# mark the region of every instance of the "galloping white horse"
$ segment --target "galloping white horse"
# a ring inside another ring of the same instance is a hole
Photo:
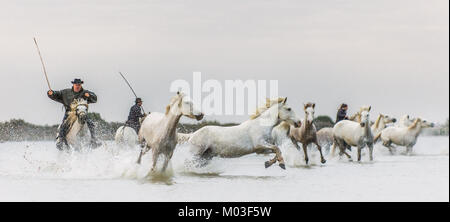
[[[236,126],[227,127],[215,126],[206,126],[198,130],[189,136],[187,143],[190,144],[190,152],[205,163],[214,157],[233,158],[239,157],[253,153],[264,153],[266,152],[275,153],[275,157],[269,161],[265,162],[266,168],[278,161],[281,168],[285,169],[285,164],[279,148],[273,144],[271,134],[274,127],[283,121],[293,125],[298,125],[300,119],[296,116],[294,111],[286,105],[287,98],[283,98],[281,103],[276,103],[260,112],[258,112],[248,120]]]
[[[115,141],[117,145],[122,146],[126,146],[130,148],[135,147],[138,143],[138,136],[135,130],[132,128],[128,126],[120,126],[117,130],[115,136]]]
[[[332,146],[333,142],[333,128],[329,127],[324,127],[317,132],[317,139],[319,144],[324,148],[328,149]],[[371,128],[372,132],[372,136],[377,134],[387,127],[387,124],[396,122],[396,118],[391,117],[387,115],[381,114],[380,113],[376,120],[372,125]],[[360,115],[356,115],[354,116],[358,116]]]
[[[340,155],[344,154],[348,157],[350,161],[352,160],[351,156],[346,152],[346,144],[358,147],[358,161],[361,161],[361,149],[368,145],[369,149],[370,160],[373,161],[373,135],[371,129],[369,125],[369,112],[371,108],[370,106],[368,107],[362,107],[360,111],[361,119],[360,123],[348,120],[343,120],[339,122],[334,126],[333,131],[334,141],[332,151],[333,154],[336,146],[339,146],[340,151]]]
[[[146,145],[141,150],[137,163],[140,163],[143,155],[151,149],[153,158],[153,165],[151,171],[155,171],[158,158],[163,153],[165,157],[162,171],[164,172],[173,154],[177,141],[176,127],[181,117],[186,116],[193,119],[200,120],[204,117],[201,112],[194,110],[193,104],[187,96],[183,93],[178,92],[171,100],[170,103],[166,108],[165,114],[163,113],[153,112],[146,117],[143,122],[139,131],[139,141],[142,145],[145,139]]]
[[[390,123],[395,123],[396,121],[396,119],[387,115],[381,114],[379,114],[379,115],[374,123],[371,127],[372,133],[372,135],[376,135],[388,126],[386,125]]]
[[[416,118],[412,125],[405,127],[394,127],[396,126],[389,127],[383,130],[375,136],[375,141],[381,138],[383,145],[387,147],[392,154],[393,152],[392,148],[394,148],[391,143],[393,143],[399,146],[405,146],[407,150],[407,154],[410,154],[412,152],[412,148],[415,144],[419,135],[423,128],[434,127],[434,124],[426,121],[419,118]]]
[[[71,147],[78,149],[82,147],[82,134],[86,133],[86,122],[88,111],[88,104],[87,100],[79,98],[73,101],[70,106],[71,110],[67,114],[68,116],[64,122],[58,127],[66,127],[66,139],[67,143],[66,146]]]
[[[130,148],[135,147],[139,142],[138,134],[136,132],[133,128],[126,125],[125,125],[118,128],[115,135],[115,141],[117,145],[122,146],[126,146]],[[144,114],[144,117],[138,119],[142,125],[142,123],[148,114]]]

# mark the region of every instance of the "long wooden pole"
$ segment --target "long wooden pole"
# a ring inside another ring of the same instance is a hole
[[[51,88],[48,78],[45,66],[43,60],[43,59],[40,52],[36,38],[33,38],[38,52],[40,59],[43,69],[45,76],[48,86],[49,90],[51,90]]]
[[[138,97],[137,95],[130,84],[121,72],[119,72],[119,73],[129,87],[135,96],[137,99]],[[143,112],[145,113],[144,107],[142,105],[141,107]]]

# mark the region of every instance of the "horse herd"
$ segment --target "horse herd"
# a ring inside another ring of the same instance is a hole
[[[135,147],[137,143],[141,145],[141,151],[137,159],[138,165],[148,151],[152,151],[152,168],[150,172],[155,172],[158,160],[162,155],[164,159],[161,171],[165,171],[177,144],[186,143],[190,152],[199,166],[206,165],[213,157],[234,158],[254,153],[271,153],[276,155],[264,163],[266,168],[276,163],[285,170],[285,163],[279,146],[286,142],[291,143],[300,150],[298,143],[302,144],[306,164],[309,162],[307,150],[308,144],[314,144],[320,153],[321,163],[327,162],[322,153],[322,147],[330,149],[333,157],[337,146],[340,156],[345,155],[352,162],[351,155],[346,152],[351,147],[357,147],[358,161],[361,161],[361,150],[367,146],[369,150],[369,159],[373,161],[373,145],[379,141],[393,153],[395,148],[392,144],[407,147],[407,153],[411,153],[419,135],[423,128],[431,127],[435,125],[420,118],[411,118],[406,114],[399,120],[380,113],[372,125],[370,119],[371,106],[365,106],[347,120],[342,120],[335,124],[333,128],[323,128],[317,132],[314,122],[315,103],[304,104],[304,118],[300,119],[291,107],[287,106],[287,98],[267,99],[265,104],[257,109],[250,119],[238,125],[226,127],[207,125],[190,134],[178,133],[176,129],[178,123],[183,116],[200,121],[204,115],[199,111],[194,109],[193,102],[183,93],[178,92],[171,100],[164,113],[152,112],[143,118],[140,130],[137,134],[132,128],[125,126],[119,127],[114,138],[117,145]],[[83,122],[81,118],[87,111],[87,104],[82,101],[75,101],[70,115],[74,117],[69,131],[78,131]],[[72,138],[77,132],[72,132],[67,135]],[[68,142],[76,140],[69,137]]]

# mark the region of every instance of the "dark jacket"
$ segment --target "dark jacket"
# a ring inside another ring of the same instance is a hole
[[[145,117],[141,110],[141,107],[137,104],[136,104],[132,106],[130,110],[127,122],[129,124],[135,124],[140,125],[139,118]]]
[[[337,113],[336,122],[337,123],[342,120],[347,119],[349,118],[346,118],[346,116],[347,115],[346,110],[342,109],[339,109]]]
[[[72,87],[67,89],[65,89],[58,91],[53,91],[53,95],[48,95],[49,98],[55,101],[63,104],[66,109],[66,112],[71,110],[70,109],[70,105],[74,100],[75,99],[82,98],[86,99],[88,103],[95,103],[97,102],[97,98],[96,94],[90,91],[82,89],[78,92],[74,92]],[[89,93],[90,97],[85,97],[84,93]]]

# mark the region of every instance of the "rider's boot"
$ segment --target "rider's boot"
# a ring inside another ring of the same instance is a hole
[[[67,127],[65,123],[66,117],[67,119],[67,114],[65,114],[63,120],[62,124],[59,127],[59,131],[56,139],[56,148],[60,150],[63,150],[65,146],[69,146],[68,145],[66,138],[66,133]]]
[[[67,140],[66,139],[64,133],[59,132],[57,137],[56,144],[56,148],[60,150],[64,150],[64,147],[67,146],[68,146]]]

